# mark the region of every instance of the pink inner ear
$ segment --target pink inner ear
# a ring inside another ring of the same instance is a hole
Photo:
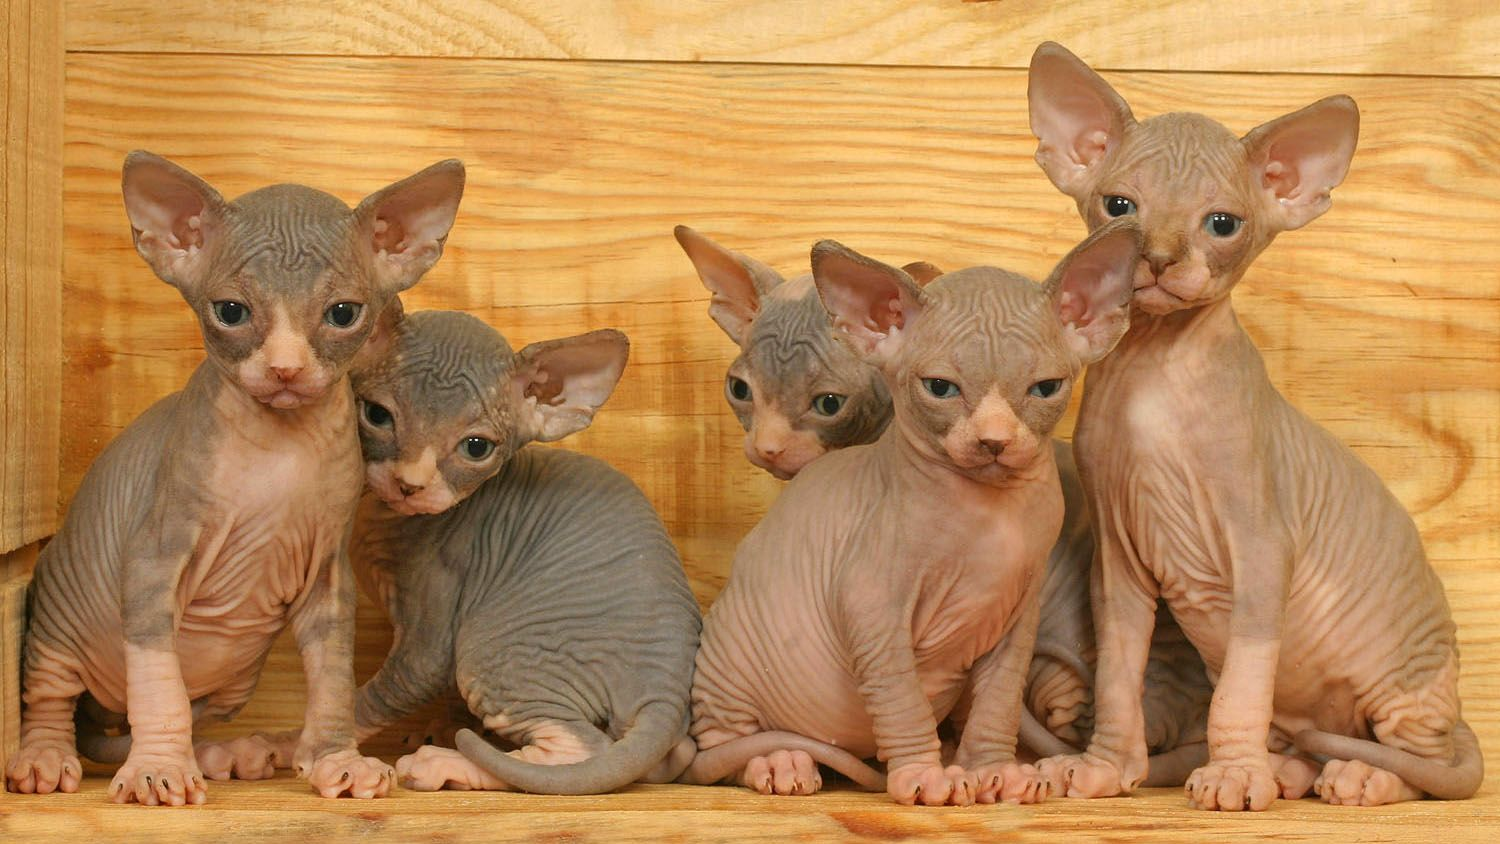
[[[376,252],[384,251],[389,254],[399,253],[406,248],[405,229],[399,221],[389,219],[382,217],[376,220],[373,226],[372,244]]]

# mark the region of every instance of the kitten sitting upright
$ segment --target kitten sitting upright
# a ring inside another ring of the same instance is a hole
[[[1074,443],[1098,532],[1096,617],[1100,647],[1096,728],[1086,754],[1045,761],[1056,793],[1089,797],[1131,791],[1146,772],[1139,689],[1158,596],[1162,597],[1217,679],[1208,722],[1209,760],[1186,783],[1191,804],[1205,809],[1265,809],[1278,796],[1300,798],[1310,787],[1329,803],[1375,805],[1427,795],[1456,799],[1474,794],[1483,776],[1478,743],[1459,713],[1457,635],[1440,581],[1427,561],[1415,525],[1377,476],[1346,447],[1290,405],[1272,385],[1257,349],[1236,319],[1229,292],[1276,233],[1306,225],[1325,211],[1349,166],[1358,134],[1359,112],[1349,97],[1330,97],[1254,129],[1241,139],[1202,115],[1177,113],[1137,122],[1122,97],[1066,49],[1048,42],[1032,58],[1029,98],[1038,162],[1054,184],[1074,199],[1090,229],[1117,217],[1137,218],[1145,235],[1131,327],[1113,355],[1090,372]]]
[[[485,726],[520,749],[505,755],[467,729],[457,733],[459,750],[428,745],[397,761],[397,775],[408,788],[518,789],[546,793],[576,794],[608,791],[639,779],[670,781],[695,751],[687,735],[690,681],[701,619],[677,554],[651,504],[629,479],[602,461],[566,450],[523,446],[562,438],[586,427],[621,377],[629,348],[624,334],[609,329],[530,345],[514,354],[500,333],[468,314],[432,310],[402,317],[398,302],[381,317],[381,330],[354,371],[370,492],[360,507],[352,556],[366,590],[386,609],[395,629],[395,645],[377,674],[359,690],[355,721],[362,739],[455,686]]]
[[[686,226],[677,226],[673,233],[712,295],[709,314],[742,351],[731,365],[725,383],[725,396],[746,432],[744,451],[748,461],[785,481],[813,460],[828,450],[875,441],[891,419],[891,399],[877,370],[836,339],[809,273],[788,281],[764,263],[728,250]],[[915,262],[902,268],[921,285],[942,273],[930,264]]]
[[[880,370],[894,399],[895,421],[875,443],[831,452],[803,469],[741,545],[728,582],[707,616],[693,687],[693,734],[701,751],[685,778],[697,782],[721,749],[752,742],[767,731],[785,731],[887,764],[886,790],[897,802],[935,805],[1043,798],[1037,771],[1014,763],[1022,690],[1036,630],[1044,563],[1064,518],[1050,435],[1084,364],[1105,354],[1124,330],[1130,281],[1139,247],[1137,230],[1125,223],[1093,235],[1063,260],[1045,287],[1000,269],[979,267],[948,274],[920,289],[906,273],[825,241],[814,247],[812,261],[818,291],[842,339]],[[815,761],[858,774],[800,747],[768,748],[733,772],[744,785],[766,792],[810,794],[820,786]],[[952,764],[942,758],[937,723],[951,716],[962,728]]]
[[[230,718],[248,701],[275,636],[290,622],[305,666],[308,691],[306,727],[288,740],[285,755],[323,796],[381,797],[392,784],[390,766],[357,753],[352,719],[354,583],[346,555],[348,528],[362,486],[353,397],[344,374],[382,307],[435,264],[455,216],[465,177],[459,161],[445,161],[371,195],[352,210],[330,194],[297,185],[275,185],[226,202],[209,184],[165,159],[138,150],[124,161],[123,192],[136,248],[160,278],[178,288],[198,317],[208,355],[183,390],[158,401],[123,431],[89,468],[61,530],[37,560],[26,644],[21,745],[6,768],[6,789],[26,793],[75,792],[82,772],[76,757],[74,704],[116,723],[128,721],[128,754],[108,790],[114,801],[178,805],[206,800],[204,777],[269,776],[269,747],[259,744],[254,771],[222,755],[209,760],[192,744],[194,720]]]

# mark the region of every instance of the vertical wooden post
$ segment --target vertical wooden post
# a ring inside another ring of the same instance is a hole
[[[58,500],[60,381],[60,304],[62,249],[62,124],[64,51],[61,3],[56,0],[0,0],[0,40],[4,69],[0,103],[0,313],[0,766],[18,739],[20,634],[24,629],[25,574],[35,556],[34,543],[55,531]]]

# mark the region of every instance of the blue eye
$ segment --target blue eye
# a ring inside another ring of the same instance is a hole
[[[460,443],[459,451],[470,460],[477,461],[483,460],[491,455],[495,449],[495,443],[482,437],[468,437]]]
[[[921,380],[924,386],[931,395],[941,399],[953,398],[960,395],[960,388],[952,382],[937,378],[925,378]]]
[[[820,395],[814,398],[812,406],[815,412],[822,416],[831,417],[837,414],[847,400],[845,396],[830,393]]]
[[[338,302],[328,308],[325,312],[324,319],[330,325],[341,328],[348,328],[356,322],[362,310],[362,305],[354,302]]]
[[[372,402],[361,401],[362,414],[365,421],[371,426],[377,428],[387,428],[393,425],[393,417],[389,410],[383,406]]]
[[[1045,399],[1054,395],[1060,390],[1063,383],[1063,379],[1047,379],[1034,383],[1028,390],[1028,394],[1032,396]]]
[[[1215,212],[1208,215],[1204,221],[1204,227],[1207,232],[1216,237],[1224,238],[1231,237],[1239,231],[1243,224],[1243,220],[1235,215],[1223,212]]]
[[[1131,200],[1122,196],[1114,195],[1104,196],[1104,209],[1110,217],[1118,217],[1135,213],[1137,209],[1136,204]]]
[[[752,394],[750,386],[746,381],[734,376],[729,376],[726,380],[726,390],[730,397],[737,401],[746,401],[750,400]]]
[[[220,300],[212,303],[212,309],[218,321],[224,326],[231,327],[241,325],[249,319],[250,309],[243,303],[231,300]]]

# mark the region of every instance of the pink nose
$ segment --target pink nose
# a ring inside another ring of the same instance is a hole
[[[763,458],[768,460],[772,460],[781,455],[785,450],[786,446],[784,442],[770,443],[761,442],[757,441],[755,447],[758,454]]]
[[[408,497],[422,490],[424,487],[420,485],[410,485],[402,481],[398,481],[397,486],[403,496]]]
[[[301,367],[270,367],[271,372],[275,374],[278,379],[285,383],[293,381],[300,373],[304,369]]]
[[[981,438],[980,442],[992,455],[997,456],[1002,453],[1009,441],[996,439]]]

